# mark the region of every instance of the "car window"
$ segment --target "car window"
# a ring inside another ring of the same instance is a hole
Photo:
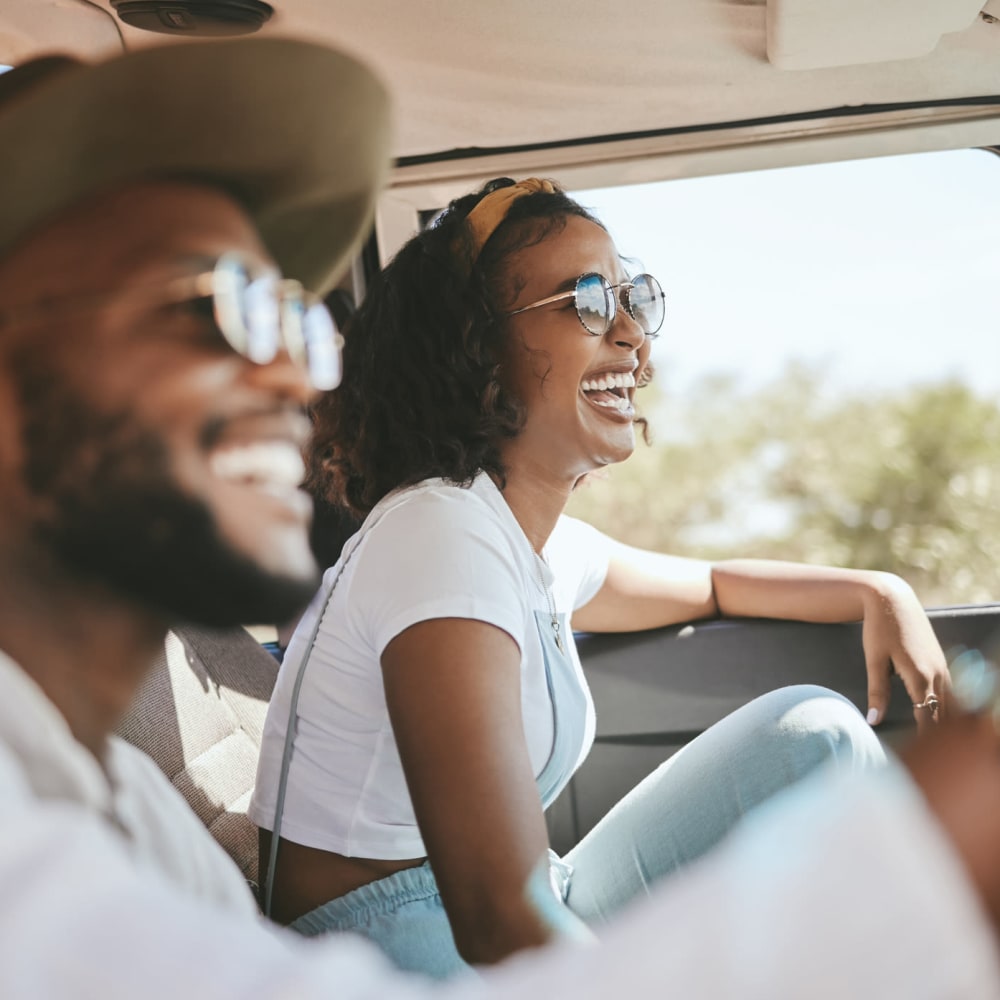
[[[623,253],[641,253],[634,265],[658,275],[668,292],[668,318],[653,351],[656,380],[640,397],[654,444],[580,489],[570,511],[635,544],[700,556],[751,554],[892,569],[908,578],[929,605],[1000,599],[1000,339],[996,334],[995,287],[1000,268],[1000,205],[988,194],[1000,175],[1000,157],[982,149],[910,155],[575,192],[607,224]]]

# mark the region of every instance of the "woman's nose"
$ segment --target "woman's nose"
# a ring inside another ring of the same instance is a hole
[[[609,330],[609,334],[616,345],[632,350],[638,350],[646,340],[645,332],[638,323],[631,315],[625,304],[623,295],[619,292],[619,301],[614,322]]]

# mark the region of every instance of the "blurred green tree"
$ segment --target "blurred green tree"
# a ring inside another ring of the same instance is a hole
[[[832,396],[818,372],[792,365],[777,381],[748,393],[734,379],[712,378],[679,397],[651,386],[643,403],[654,435],[652,447],[640,446],[630,460],[582,484],[568,511],[633,545],[708,558],[750,555],[890,570],[910,581],[926,605],[1000,601],[1000,405],[955,382],[913,386],[888,395]]]

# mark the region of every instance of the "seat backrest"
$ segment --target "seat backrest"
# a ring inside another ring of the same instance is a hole
[[[256,828],[247,817],[246,810],[254,782],[265,714],[277,673],[278,662],[244,629],[215,630],[185,626],[168,634],[163,652],[142,684],[131,707],[119,726],[119,734],[152,757],[252,883],[257,881],[258,857]]]

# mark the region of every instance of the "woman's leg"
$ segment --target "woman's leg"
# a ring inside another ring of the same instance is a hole
[[[599,924],[658,879],[702,855],[718,842],[750,809],[829,760],[842,769],[864,769],[884,763],[886,757],[876,737],[854,705],[839,694],[815,685],[785,687],[758,698],[725,718],[675,754],[625,796],[564,859],[574,867],[567,901],[571,909],[590,924]]]

